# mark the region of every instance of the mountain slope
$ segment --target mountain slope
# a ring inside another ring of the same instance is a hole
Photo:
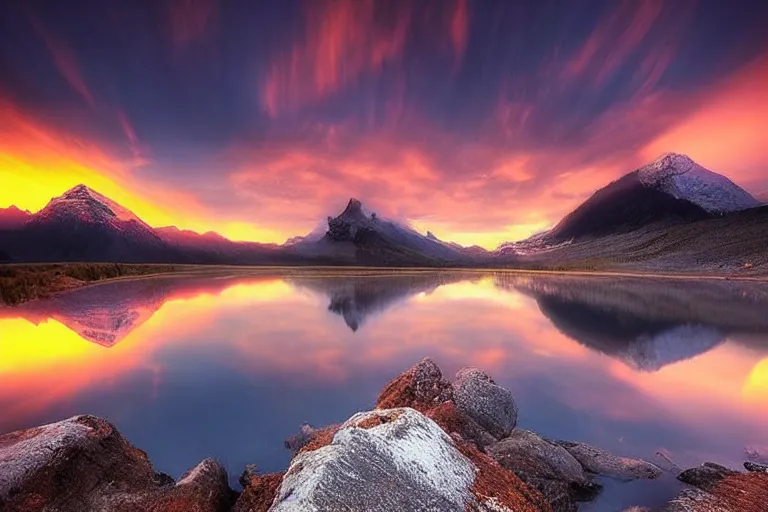
[[[364,265],[405,266],[441,266],[449,264],[460,264],[469,262],[470,258],[460,250],[431,236],[425,236],[408,227],[365,211],[361,202],[353,198],[348,203],[344,211],[337,216],[328,218],[328,228],[324,236],[318,240],[310,237],[300,240],[293,240],[289,247],[299,255],[332,258],[340,262]]]
[[[0,236],[0,244],[8,248],[13,257],[22,261],[100,261],[149,262],[164,262],[172,260],[176,257],[149,226],[125,208],[83,185],[79,185],[52,200],[24,224],[23,228]]]
[[[736,212],[759,206],[759,202],[727,178],[703,168],[684,155],[668,153],[649,164],[624,176],[599,190],[575,210],[560,221],[552,230],[533,241],[545,245],[625,233],[651,225],[661,227],[702,220],[714,216]]]
[[[166,244],[181,254],[187,259],[196,263],[231,264],[287,263],[290,259],[285,251],[273,244],[264,244],[252,242],[234,242],[214,232],[209,232],[202,234],[188,230],[181,230],[174,226],[157,228],[154,230]]]

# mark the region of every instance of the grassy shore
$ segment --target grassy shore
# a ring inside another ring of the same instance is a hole
[[[142,276],[179,271],[188,267],[183,265],[107,263],[63,263],[59,264],[20,264],[0,265],[0,304],[14,306],[31,300],[48,297],[59,292],[79,287],[102,280],[133,276]]]

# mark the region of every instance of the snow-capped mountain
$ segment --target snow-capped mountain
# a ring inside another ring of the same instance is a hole
[[[529,248],[534,251],[575,240],[593,238],[631,231],[651,225],[666,226],[686,222],[701,220],[714,216],[732,213],[758,206],[759,202],[727,178],[703,168],[684,155],[667,153],[648,165],[629,173],[599,190],[575,210],[560,221],[552,230],[516,244],[524,249]]]
[[[15,257],[27,261],[122,261],[131,262],[154,261],[168,261],[172,256],[167,247],[153,229],[127,209],[84,185],[78,185],[58,197],[54,198],[41,210],[32,216],[17,235],[12,253]]]
[[[674,153],[668,153],[638,170],[638,177],[643,184],[665,192],[676,198],[688,201],[697,205],[710,213],[728,213],[747,209],[759,206],[760,202],[725,176],[715,173],[704,168],[685,155]]]
[[[408,226],[383,218],[372,212],[366,211],[359,200],[351,198],[342,213],[335,217],[328,217],[328,228],[320,240],[310,236],[292,243],[290,249],[300,254],[337,259],[341,261],[364,264],[398,265],[402,264],[417,265],[432,265],[446,263],[459,263],[468,260],[468,256],[450,244],[440,241],[436,237],[423,235]]]
[[[5,230],[17,229],[23,226],[31,217],[31,213],[20,209],[12,205],[8,208],[0,208],[0,231]]]

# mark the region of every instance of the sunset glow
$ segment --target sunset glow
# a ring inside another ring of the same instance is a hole
[[[607,2],[587,12],[574,5],[560,9],[558,16],[579,21],[580,30],[564,30],[542,9],[465,0],[390,3],[375,0],[301,1],[270,11],[240,5],[227,9],[217,0],[170,3],[162,8],[144,5],[110,11],[103,6],[72,7],[71,15],[59,17],[42,9],[3,7],[5,19],[19,19],[19,30],[5,31],[3,48],[15,48],[0,87],[0,207],[14,205],[33,212],[80,182],[126,206],[150,225],[217,232],[231,239],[281,243],[291,236],[306,234],[342,208],[350,196],[360,198],[370,209],[450,241],[492,249],[550,227],[601,186],[669,151],[681,152],[756,194],[767,190],[768,98],[762,89],[768,77],[768,40],[758,13],[740,12],[715,29],[709,21],[723,17],[717,6],[682,2]],[[72,29],[81,9],[105,23],[95,32]]]

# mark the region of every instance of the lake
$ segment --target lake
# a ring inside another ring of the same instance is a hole
[[[433,357],[449,378],[463,366],[481,366],[515,394],[520,411],[519,425],[548,437],[587,442],[625,456],[642,457],[664,466],[659,451],[684,468],[709,460],[739,468],[748,446],[768,450],[768,284],[715,280],[594,277],[488,272],[399,272],[262,270],[114,281],[81,289],[47,300],[0,310],[0,433],[89,413],[111,419],[132,443],[147,452],[158,469],[177,477],[205,457],[216,457],[228,468],[233,484],[248,462],[267,472],[285,470],[291,456],[282,443],[306,421],[316,426],[343,421],[357,411],[372,408],[383,385],[425,356]],[[680,487],[671,475],[655,482],[607,483],[603,496],[582,511],[612,511],[635,504],[658,505],[675,495]]]

